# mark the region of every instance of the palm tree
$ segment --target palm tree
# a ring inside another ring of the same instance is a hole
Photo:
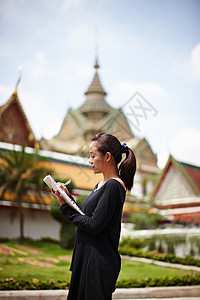
[[[21,151],[11,150],[13,151],[0,152],[0,197],[5,200],[5,193],[9,193],[9,197],[13,204],[17,206],[19,212],[20,228],[20,237],[23,241],[24,237],[24,211],[22,203],[24,202],[28,202],[29,199],[33,197],[36,202],[41,204],[44,203],[43,198],[43,192],[46,187],[45,186],[42,179],[46,174],[51,173],[52,175],[52,170],[42,166],[41,162],[42,158],[35,152],[30,154],[25,151],[25,147],[22,147]]]

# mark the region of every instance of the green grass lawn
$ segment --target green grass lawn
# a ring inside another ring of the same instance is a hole
[[[71,251],[64,250],[57,243],[38,241],[27,241],[23,244],[20,244],[16,241],[11,241],[9,242],[0,244],[0,247],[4,244],[4,249],[0,248],[1,253],[0,260],[0,279],[13,278],[17,279],[21,278],[25,279],[36,278],[42,280],[59,279],[70,280],[71,272],[69,271]],[[122,259],[122,268],[120,273],[119,280],[126,279],[136,278],[140,279],[152,277],[160,277],[176,275],[180,276],[182,275],[195,273],[192,271],[188,271],[172,268],[162,267],[152,264],[148,264],[140,262],[126,260]],[[32,264],[28,263],[27,261],[34,263]],[[12,250],[16,248],[16,251]],[[40,264],[42,265],[35,265]]]
[[[182,270],[180,269],[168,267],[164,267],[156,265],[152,263],[151,264],[135,261],[123,260],[122,258],[122,265],[120,274],[118,280],[135,278],[139,279],[152,278],[158,277],[173,276],[180,276],[188,274],[193,274],[196,272],[192,271]]]

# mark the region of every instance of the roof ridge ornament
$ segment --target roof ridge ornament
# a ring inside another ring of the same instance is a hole
[[[21,80],[22,74],[22,66],[20,65],[18,66],[19,76],[15,87],[14,94],[17,94],[17,89],[19,84]]]
[[[96,57],[95,63],[94,67],[96,70],[100,68],[99,64],[98,63],[98,58]]]

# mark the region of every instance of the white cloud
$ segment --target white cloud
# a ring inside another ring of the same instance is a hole
[[[37,139],[39,139],[43,136],[46,138],[50,138],[58,132],[60,125],[61,127],[61,122],[63,119],[63,111],[61,110],[57,110],[56,107],[56,103],[53,104],[55,105],[47,105],[47,99],[44,101],[43,97],[39,94],[39,95],[33,93],[23,91],[18,94],[18,95],[26,116]]]
[[[0,105],[5,104],[5,103],[10,97],[14,91],[14,87],[6,86],[0,84]]]
[[[112,95],[112,99],[115,99],[115,103],[122,104],[124,103],[137,92],[141,93],[147,100],[152,102],[154,105],[159,102],[167,99],[167,93],[161,86],[156,83],[152,82],[146,82],[142,83],[142,82],[123,81],[117,84],[112,87],[111,86],[110,94]]]
[[[198,44],[197,44],[195,48],[191,51],[191,69],[193,73],[196,77],[200,79],[200,43]]]
[[[161,149],[157,156],[158,161],[158,165],[160,169],[163,169],[165,166],[170,154],[168,150],[166,149]]]
[[[66,12],[66,11],[70,9],[70,8],[75,6],[76,7],[80,5],[83,1],[84,0],[63,0],[62,7],[61,6],[62,10],[62,11]]]
[[[169,143],[169,148],[170,152],[175,158],[176,159],[181,161],[190,163],[198,165],[200,165],[200,129],[195,128],[191,127],[184,127],[174,134],[174,135]]]
[[[66,60],[63,63],[63,70],[60,70],[63,72],[63,76],[65,73],[65,77],[64,79],[66,83],[66,76],[68,75],[69,77],[73,75],[77,80],[79,79],[83,79],[87,82],[89,83],[89,80],[92,79],[92,76],[94,72],[92,67],[88,65],[89,64],[85,61],[80,59],[71,58]]]
[[[47,138],[50,138],[57,133],[61,125],[64,116],[62,110],[56,110],[56,103],[54,103],[54,107],[52,109],[52,105],[47,105],[47,99],[45,102],[41,95],[37,95],[32,92],[25,92],[19,88],[18,94],[19,100],[32,129],[37,139],[40,139],[42,135]],[[0,85],[0,106],[6,103],[11,96],[14,91],[14,87]]]
[[[39,80],[43,78],[45,78],[49,76],[49,71],[47,67],[47,60],[44,52],[38,50],[35,55],[35,57],[33,62],[27,62],[26,67],[27,70],[31,76],[34,80]]]
[[[74,52],[74,49],[77,49],[81,47],[82,51],[89,51],[88,46],[89,45],[91,44],[92,39],[94,39],[94,29],[85,24],[86,23],[79,22],[79,23],[70,28],[70,30],[68,33],[68,47],[72,48]]]
[[[200,81],[200,43],[198,43],[190,52],[188,56],[183,60],[179,60],[173,61],[172,66],[172,71],[177,75],[181,77],[184,76],[187,80],[192,81]]]
[[[0,59],[3,60],[7,57],[9,56],[11,57],[14,53],[14,48],[15,48],[14,44],[10,41],[9,41],[4,38],[0,37]]]

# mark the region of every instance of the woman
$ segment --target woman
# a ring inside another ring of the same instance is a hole
[[[60,210],[64,217],[77,226],[77,231],[71,266],[70,269],[72,273],[68,297],[68,300],[110,300],[115,289],[115,285],[121,268],[121,261],[118,249],[121,226],[121,218],[123,205],[125,200],[126,190],[131,190],[136,169],[136,162],[134,152],[125,144],[121,145],[118,139],[110,134],[100,133],[95,136],[92,140],[89,149],[90,157],[89,162],[95,174],[99,173],[103,173],[103,180],[97,184],[92,192],[84,202],[82,208],[85,215],[81,215],[66,204],[58,192],[52,191],[52,195],[58,200],[61,206]],[[126,153],[126,157],[122,162],[118,169],[118,165],[122,159],[122,153]],[[62,189],[69,195],[68,189],[61,184]]]

